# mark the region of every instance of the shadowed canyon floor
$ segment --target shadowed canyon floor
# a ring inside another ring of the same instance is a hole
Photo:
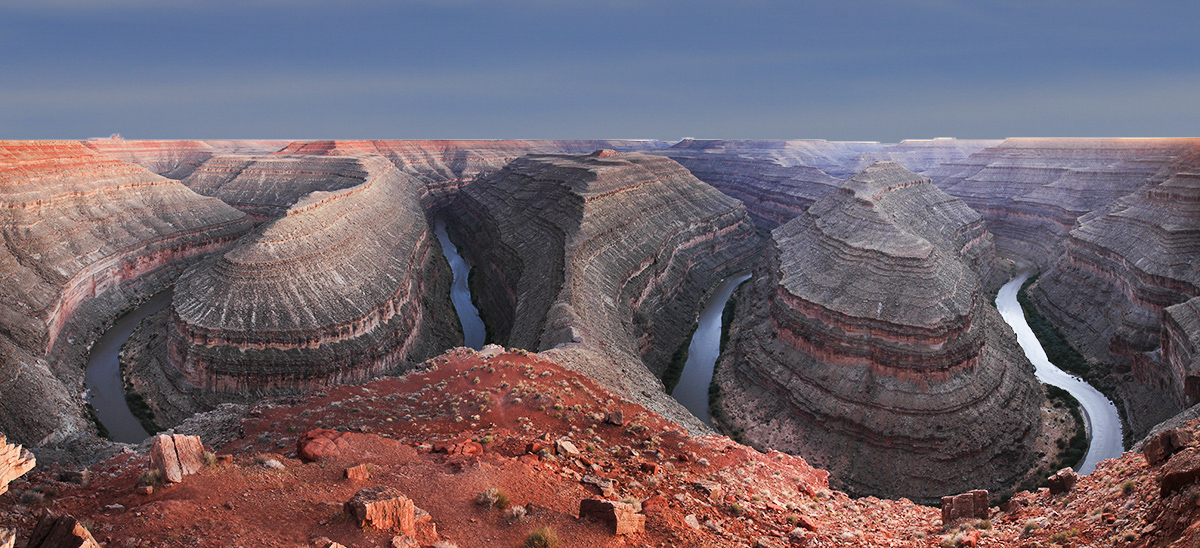
[[[416,502],[420,546],[517,546],[537,525],[555,528],[565,545],[757,546],[908,545],[1196,545],[1199,489],[1193,409],[1155,428],[1142,454],[1104,462],[1066,494],[1019,493],[1006,505],[942,524],[938,511],[904,500],[853,499],[828,487],[936,504],[939,496],[989,487],[994,504],[1055,457],[1054,441],[1071,433],[1069,414],[1048,404],[991,299],[1016,262],[1044,272],[1029,294],[1035,307],[1119,403],[1138,436],[1200,399],[1196,200],[1199,140],[1044,139],[907,141],[895,144],[815,141],[107,141],[1,142],[0,373],[0,431],[35,451],[40,466],[0,497],[0,528],[16,528],[19,548],[43,508],[73,514],[107,546],[330,546],[406,545],[396,531],[361,529],[341,508],[361,488],[386,484]],[[177,485],[134,493],[150,443],[134,448],[99,440],[84,408],[82,371],[87,352],[118,316],[174,284],[171,307],[142,321],[120,352],[121,375],[162,421],[228,455]],[[660,378],[684,362],[697,315],[723,279],[753,268],[755,276],[736,296],[731,340],[716,373],[719,425],[756,444],[801,454],[762,453],[715,434],[665,393]],[[515,348],[441,352],[464,341],[452,298],[477,306],[489,340]],[[475,497],[496,487],[525,515],[475,505]],[[470,266],[469,291],[453,293],[450,259]],[[435,220],[442,218],[462,257],[443,251]],[[336,453],[308,463],[318,442]],[[592,496],[631,504],[581,503]]]

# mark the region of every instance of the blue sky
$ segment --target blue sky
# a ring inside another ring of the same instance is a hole
[[[896,141],[904,138],[1046,136],[1198,136],[1200,125],[1200,2],[853,0],[823,2],[779,1],[566,0],[328,1],[7,0],[0,13],[0,138],[82,138],[120,132],[128,138],[799,138]]]

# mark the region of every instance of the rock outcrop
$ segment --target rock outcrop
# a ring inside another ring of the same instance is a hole
[[[947,162],[925,172],[942,190],[961,199],[987,219],[989,230],[995,235],[997,249],[1004,255],[1023,258],[1045,269],[1064,251],[1063,242],[1079,217],[1133,192],[1151,176],[1194,144],[1194,140],[1180,139],[1008,139],[999,145],[985,149],[963,160]]]
[[[359,185],[365,182],[368,172],[361,158],[341,156],[245,155],[219,155],[207,160],[181,182],[199,194],[215,197],[246,213],[256,222],[283,216],[290,207],[306,195],[319,191],[331,192]]]
[[[649,140],[330,140],[326,141],[297,141],[284,148],[278,154],[329,155],[346,155],[377,154],[389,159],[402,171],[416,177],[425,183],[424,205],[437,213],[451,202],[454,194],[463,183],[485,174],[497,171],[509,162],[523,155],[533,153],[587,153],[599,149],[611,149],[619,152],[665,148],[669,143]]]
[[[731,336],[731,350],[723,355],[716,380],[723,393],[722,423],[752,443],[797,453],[831,472],[831,482],[852,492],[935,502],[944,495],[981,487],[1006,491],[1034,462],[1032,442],[1039,435],[1041,394],[1030,366],[997,311],[988,302],[983,281],[993,276],[995,261],[992,243],[979,215],[923,178],[893,163],[877,163],[849,180],[838,192],[817,202],[804,215],[773,231],[766,258],[757,266],[749,293],[740,299]]]
[[[593,155],[529,155],[515,160],[501,171],[463,186],[456,218],[449,228],[461,234],[467,258],[478,271],[471,286],[492,340],[514,347],[564,353],[557,359],[593,377],[625,397],[645,403],[699,429],[703,427],[657,387],[674,351],[684,344],[705,295],[725,277],[747,267],[758,243],[744,206],[697,179],[669,158],[634,153]]]
[[[7,443],[7,437],[0,433],[0,494],[7,492],[9,483],[33,469],[36,464],[36,460],[30,452],[21,446]]]
[[[94,539],[86,527],[73,517],[68,515],[59,515],[46,511],[41,514],[35,527],[26,545],[29,548],[100,548],[100,544]]]
[[[366,174],[363,184],[338,190],[313,192],[291,206],[282,217],[261,226],[228,251],[204,261],[180,277],[175,291],[168,337],[168,359],[191,385],[214,391],[252,392],[311,388],[365,379],[422,360],[462,339],[448,298],[450,277],[418,201],[420,183],[380,156],[365,156],[357,160]]]
[[[189,140],[135,140],[113,139],[91,139],[82,143],[93,150],[125,162],[141,165],[151,171],[172,179],[182,179],[187,176],[201,164],[217,154],[265,154],[277,151],[287,145],[288,141],[252,141],[218,140],[205,141]]]
[[[1171,175],[1160,181],[1152,181],[1103,210],[1082,217],[1065,242],[1065,253],[1030,291],[1039,310],[1058,326],[1077,349],[1106,374],[1130,373],[1136,382],[1152,391],[1146,395],[1120,387],[1130,401],[1127,409],[1135,436],[1143,435],[1149,427],[1200,400],[1193,339],[1200,337],[1194,300],[1200,296],[1200,265],[1194,260],[1200,256],[1200,153],[1194,162],[1174,163]]]
[[[100,327],[129,305],[165,287],[196,256],[225,247],[252,227],[244,214],[215,199],[199,196],[182,185],[134,165],[97,153],[74,141],[0,141],[0,228],[6,245],[0,250],[0,376],[5,382],[0,387],[0,428],[18,441],[35,446],[58,441],[87,428],[82,418],[82,355]],[[31,413],[31,402],[43,411]]]

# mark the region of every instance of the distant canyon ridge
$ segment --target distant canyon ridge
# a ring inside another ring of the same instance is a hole
[[[1200,139],[1103,139],[913,140],[894,144],[811,140],[333,141],[0,141],[0,231],[0,430],[12,440],[72,459],[101,443],[84,401],[84,370],[90,345],[122,314],[167,288],[175,289],[169,309],[144,321],[123,353],[125,377],[167,427],[219,403],[301,393],[402,372],[463,343],[449,291],[452,276],[432,227],[441,218],[471,268],[470,288],[491,342],[539,354],[700,435],[712,431],[666,394],[663,379],[675,373],[705,297],[729,276],[749,271],[755,276],[735,293],[726,345],[714,381],[721,427],[756,446],[794,453],[831,472],[830,484],[855,493],[925,501],[977,487],[1009,492],[1034,463],[1044,395],[1013,335],[993,306],[994,291],[1020,267],[1040,271],[1029,298],[1116,397],[1135,438],[1200,399]]]

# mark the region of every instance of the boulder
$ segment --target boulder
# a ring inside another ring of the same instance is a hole
[[[0,433],[0,494],[7,492],[9,483],[34,468],[36,464],[36,460],[33,454],[19,445],[13,444],[8,444],[5,436]]]
[[[0,548],[14,548],[16,536],[14,531],[6,529],[0,529]]]
[[[348,480],[348,481],[357,482],[365,481],[370,478],[371,473],[369,464],[363,464],[347,468],[344,471],[344,478]]]
[[[607,499],[581,499],[579,513],[581,518],[590,517],[607,523],[611,526],[613,535],[621,535],[644,531],[645,525],[645,515],[636,513],[634,507],[628,503],[608,501]]]
[[[89,531],[74,518],[67,515],[59,515],[46,511],[40,515],[27,544],[27,548],[100,548],[100,546],[92,536]]]
[[[1173,493],[1190,485],[1200,480],[1200,450],[1193,447],[1188,447],[1172,456],[1164,466],[1159,480],[1161,496],[1165,498]]]
[[[204,447],[198,436],[187,436],[178,434],[170,435],[158,435],[151,449],[151,467],[161,471],[166,482],[171,483],[178,483],[183,480],[183,476],[199,473],[204,467]]]
[[[344,504],[344,511],[353,518],[359,526],[367,529],[398,530],[405,535],[412,536],[416,535],[415,506],[412,501],[394,488],[386,486],[377,486],[359,490],[351,499]]]
[[[697,481],[692,485],[710,501],[719,500],[723,493],[722,487],[719,483],[708,481]]]
[[[942,521],[944,525],[961,518],[982,519],[988,518],[989,512],[989,493],[985,490],[974,490],[967,493],[942,497]]]
[[[1191,431],[1184,429],[1171,429],[1162,432],[1150,438],[1143,449],[1143,454],[1148,464],[1155,465],[1161,462],[1176,452],[1192,444],[1194,436]]]
[[[1062,469],[1047,479],[1050,492],[1053,495],[1068,493],[1073,488],[1077,481],[1079,476],[1072,468],[1068,467]]]
[[[340,455],[342,449],[346,447],[347,443],[342,441],[343,433],[328,429],[314,429],[301,436],[297,441],[297,454],[303,462],[315,462],[323,459],[336,457]]]

